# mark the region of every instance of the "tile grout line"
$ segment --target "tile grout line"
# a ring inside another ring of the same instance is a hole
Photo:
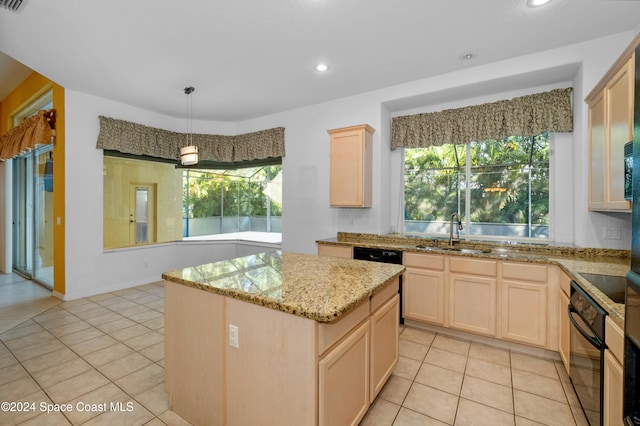
[[[91,366],[91,368],[99,374],[130,398],[138,403],[155,418],[162,422],[159,416],[153,413],[132,395],[123,389],[111,379],[105,375],[94,365],[86,361],[82,355],[78,353],[71,347],[54,335],[39,322],[33,318],[46,313],[50,310],[58,307],[63,310],[68,314],[78,318],[78,321],[82,321],[89,325],[90,327],[95,329],[108,336],[113,338],[109,333],[106,333],[96,327],[85,319],[81,318],[75,313],[70,311],[60,304],[59,304],[37,314],[23,322],[31,321],[52,337],[66,348],[72,352],[78,357]],[[13,351],[7,347],[4,339],[0,339],[0,341],[10,354],[13,356],[23,369],[45,395],[53,402],[53,399],[41,384],[24,365],[22,361],[16,357]],[[164,369],[164,367],[159,365],[157,362],[150,359],[137,350],[114,338],[116,342],[122,344],[140,355],[153,364],[157,365]],[[119,313],[95,302],[91,301],[87,297],[88,303],[94,303],[106,308],[112,312]],[[155,331],[134,320],[130,320],[135,323],[144,327],[153,332]],[[92,390],[72,399],[76,399],[95,391],[96,389]],[[62,412],[61,412],[67,421],[72,424],[74,423]],[[141,368],[131,372],[127,375],[129,375],[148,367],[141,367]],[[71,379],[85,373],[79,373],[79,374],[66,378],[65,380]],[[135,303],[139,306],[144,306],[148,308],[147,306],[133,301]],[[40,356],[56,351],[55,350],[39,355]],[[77,343],[82,343],[86,341],[92,340],[91,338]],[[97,388],[99,389],[109,384],[106,384]],[[103,414],[99,414],[91,419],[98,417]],[[9,330],[6,331],[14,330],[17,326]],[[37,344],[31,345],[28,347],[39,345]],[[128,318],[123,315],[122,314],[123,318]],[[77,331],[82,333],[83,330]],[[62,402],[59,404],[66,403],[67,402]],[[95,352],[98,350],[90,352],[91,353]],[[13,338],[8,340],[14,340]],[[114,346],[115,344],[108,346]],[[21,338],[19,337],[15,339]]]

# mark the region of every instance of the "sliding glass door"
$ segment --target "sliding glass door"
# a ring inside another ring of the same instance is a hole
[[[53,168],[52,145],[47,145],[13,159],[13,269],[19,273],[49,288],[53,288],[53,187],[52,176]]]

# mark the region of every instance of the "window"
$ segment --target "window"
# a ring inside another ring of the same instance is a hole
[[[547,133],[531,137],[512,136],[501,140],[489,140],[460,145],[448,144],[426,148],[406,148],[404,154],[405,170],[404,198],[405,202],[404,233],[422,233],[438,236],[448,235],[450,216],[459,211],[464,227],[461,235],[487,239],[498,238],[542,240],[548,239],[549,211],[549,137]]]
[[[111,249],[176,241],[184,238],[240,232],[252,232],[271,233],[267,238],[254,234],[245,238],[271,242],[280,242],[282,207],[282,165],[220,170],[178,169],[173,162],[147,160],[132,155],[115,155],[110,152],[104,155],[103,174],[104,220],[103,245],[104,249]]]
[[[282,165],[245,168],[230,170],[187,170],[183,171],[184,191],[184,200],[183,213],[184,229],[183,233],[184,237],[242,232],[254,232],[281,233],[282,201]]]

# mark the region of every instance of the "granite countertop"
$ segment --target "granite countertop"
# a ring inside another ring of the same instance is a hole
[[[279,251],[274,251],[227,260],[166,272],[162,276],[165,280],[249,302],[321,322],[332,322],[347,313],[381,289],[392,280],[404,272],[404,266],[318,256]]]
[[[448,247],[448,240],[427,238],[406,234],[392,234],[384,235],[349,233],[338,232],[337,237],[317,241],[318,244],[365,247],[400,250],[407,252],[426,253],[445,255],[490,258],[501,260],[551,264],[559,266],[571,279],[575,281],[606,310],[614,321],[624,329],[624,304],[614,302],[579,273],[587,273],[620,276],[624,277],[630,269],[630,250],[567,247],[542,244],[530,244],[479,242],[462,241],[455,247],[459,249],[466,249],[467,252],[452,250]]]

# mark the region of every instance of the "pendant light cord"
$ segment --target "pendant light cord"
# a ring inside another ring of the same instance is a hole
[[[194,87],[189,86],[184,89],[185,94],[187,94],[187,135],[186,146],[192,146],[193,137],[192,136],[193,133],[192,128],[192,98],[191,93],[195,90]]]

